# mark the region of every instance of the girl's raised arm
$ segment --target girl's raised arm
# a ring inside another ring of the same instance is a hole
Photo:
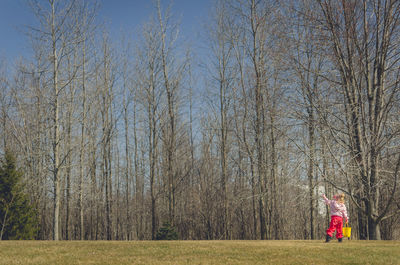
[[[325,204],[329,205],[331,201],[324,195],[326,194],[322,194],[322,196],[321,196],[324,200]]]

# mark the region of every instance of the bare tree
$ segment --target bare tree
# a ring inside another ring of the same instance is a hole
[[[182,87],[182,80],[186,73],[187,60],[185,55],[181,54],[182,58],[178,58],[177,49],[180,45],[177,44],[179,33],[179,24],[172,21],[172,15],[168,9],[163,13],[160,1],[158,0],[157,3],[158,31],[158,40],[161,48],[159,61],[160,59],[162,67],[163,87],[165,90],[167,114],[167,120],[165,123],[164,135],[163,140],[165,144],[166,154],[166,167],[168,198],[168,220],[174,226],[175,219],[176,193],[178,188],[178,184],[183,177],[179,172],[180,165],[177,160],[178,146],[179,142],[176,138],[180,133],[179,129],[181,98],[183,98],[181,87]]]
[[[211,75],[213,85],[217,91],[212,93],[218,97],[218,103],[211,102],[211,106],[215,104],[218,108],[215,114],[218,120],[215,130],[219,138],[218,142],[219,150],[220,170],[221,168],[219,188],[220,200],[220,209],[221,238],[230,239],[230,225],[228,203],[228,185],[229,181],[228,166],[229,145],[228,138],[230,127],[230,113],[234,73],[233,62],[233,48],[230,33],[230,19],[228,7],[226,1],[219,1],[216,6],[213,16],[213,23],[210,27],[209,33],[211,53],[211,58],[212,64],[209,71]]]
[[[122,105],[123,109],[125,134],[125,186],[125,203],[126,211],[125,215],[126,221],[126,239],[129,240],[131,236],[131,230],[132,222],[131,224],[130,205],[130,196],[132,188],[130,184],[132,183],[131,178],[132,173],[131,164],[131,154],[129,146],[129,112],[129,108],[131,100],[131,95],[132,87],[130,90],[131,83],[129,77],[129,63],[127,57],[122,58],[123,63],[122,65],[123,97],[123,101]],[[129,43],[124,49],[124,54],[129,54]]]
[[[104,189],[105,217],[106,239],[111,241],[112,237],[113,226],[112,219],[112,203],[113,199],[112,186],[112,143],[114,124],[113,109],[114,91],[113,93],[116,72],[115,72],[111,45],[108,34],[104,33],[103,37],[102,52],[102,66],[101,71],[102,77],[101,104],[102,132],[102,137],[101,141],[102,147],[102,175],[103,173],[102,185],[104,185]]]
[[[159,59],[160,57],[161,44],[159,41],[159,32],[153,19],[143,27],[142,34],[142,40],[141,45],[137,47],[136,56],[136,65],[135,70],[139,78],[136,80],[138,84],[136,84],[138,96],[143,105],[146,115],[146,130],[147,138],[148,172],[150,188],[151,212],[151,239],[155,239],[157,226],[156,205],[156,198],[157,192],[155,189],[157,178],[158,145],[158,132],[160,124],[159,118],[160,114],[160,101],[162,92],[160,88],[162,65]]]
[[[83,203],[84,199],[84,172],[85,164],[84,157],[86,149],[86,136],[87,124],[88,108],[87,104],[88,98],[87,91],[88,77],[91,73],[88,73],[88,62],[91,61],[87,59],[88,55],[88,49],[90,41],[93,37],[93,33],[95,29],[94,22],[97,8],[96,3],[91,4],[83,4],[76,18],[81,21],[77,30],[77,34],[80,39],[80,47],[81,63],[80,61],[81,69],[80,80],[81,90],[80,97],[82,104],[82,108],[80,117],[81,131],[79,153],[79,170],[78,193],[78,201],[77,205],[79,213],[79,235],[80,240],[85,239],[84,218],[84,207]]]
[[[301,7],[302,11],[297,13],[294,10],[293,33],[289,35],[293,44],[289,53],[291,53],[289,62],[291,67],[296,75],[295,83],[299,88],[298,90],[303,102],[300,103],[300,108],[305,110],[305,114],[301,114],[302,110],[300,110],[300,119],[304,121],[307,131],[308,142],[306,145],[308,150],[304,150],[308,164],[307,175],[308,179],[309,201],[310,239],[316,239],[316,224],[317,208],[316,187],[318,184],[317,175],[317,168],[318,164],[316,151],[317,147],[317,115],[316,111],[318,104],[316,101],[320,94],[322,81],[323,81],[321,76],[325,59],[321,50],[318,46],[318,34],[315,30],[309,19],[309,15],[312,11],[314,7],[312,2],[305,1],[298,3]]]
[[[269,236],[267,228],[267,217],[269,205],[267,205],[270,201],[268,197],[271,192],[268,188],[268,184],[273,182],[268,180],[267,159],[267,141],[268,137],[267,130],[267,95],[266,93],[269,88],[268,80],[272,69],[268,67],[270,58],[269,49],[268,45],[272,44],[271,39],[273,29],[274,13],[276,9],[272,1],[260,1],[250,0],[248,1],[235,1],[229,4],[234,11],[232,15],[237,17],[237,22],[239,25],[238,30],[242,31],[245,36],[241,38],[244,42],[242,44],[245,50],[246,68],[251,69],[252,80],[250,85],[252,90],[251,94],[254,101],[253,118],[255,153],[255,172],[257,180],[256,186],[258,190],[258,214],[260,229],[260,238],[265,239]]]
[[[60,240],[60,231],[59,227],[60,221],[61,184],[61,168],[68,154],[61,154],[61,139],[60,116],[61,96],[65,89],[74,79],[77,67],[72,71],[72,75],[63,74],[63,67],[65,67],[66,58],[70,55],[73,50],[74,46],[78,41],[75,31],[78,21],[73,19],[74,10],[76,10],[77,6],[75,1],[65,1],[63,2],[52,0],[48,3],[48,8],[43,7],[38,1],[31,1],[31,6],[40,24],[38,28],[30,28],[33,33],[43,44],[46,48],[49,55],[49,62],[51,66],[49,70],[50,75],[48,77],[51,83],[51,92],[50,103],[52,107],[52,145],[53,149],[52,154],[52,169],[54,188],[53,234],[53,240]]]

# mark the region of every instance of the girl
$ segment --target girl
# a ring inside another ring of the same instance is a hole
[[[341,244],[343,236],[342,232],[343,222],[343,218],[345,218],[346,225],[348,223],[348,219],[346,207],[344,203],[344,197],[345,197],[343,193],[341,193],[333,196],[334,200],[329,200],[323,193],[322,197],[324,200],[326,204],[330,206],[330,211],[331,221],[328,229],[327,230],[326,241],[324,242],[328,243],[332,238],[333,234],[337,229],[336,233],[336,237]]]

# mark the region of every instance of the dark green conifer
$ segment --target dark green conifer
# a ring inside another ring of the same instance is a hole
[[[23,190],[22,179],[23,173],[16,168],[16,161],[14,157],[10,152],[6,152],[4,158],[1,162],[0,169],[0,240],[34,239],[37,231],[37,215],[34,209],[31,205],[27,196]]]
[[[168,222],[164,222],[162,227],[159,230],[156,235],[156,240],[178,240],[178,235],[173,226]]]

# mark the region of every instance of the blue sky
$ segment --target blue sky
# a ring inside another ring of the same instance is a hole
[[[20,56],[29,56],[31,50],[27,36],[23,33],[24,29],[24,25],[34,25],[36,20],[33,15],[26,0],[0,0],[0,57],[5,57],[10,62],[14,61]],[[98,14],[98,18],[106,23],[107,27],[110,31],[112,36],[118,37],[122,31],[133,34],[143,23],[147,21],[151,13],[155,11],[154,7],[153,0],[99,0],[101,7]],[[176,19],[180,19],[181,23],[181,31],[182,37],[196,46],[202,27],[205,22],[212,4],[213,0],[172,0],[172,8],[172,12]],[[171,0],[160,0],[164,6],[171,4]]]

